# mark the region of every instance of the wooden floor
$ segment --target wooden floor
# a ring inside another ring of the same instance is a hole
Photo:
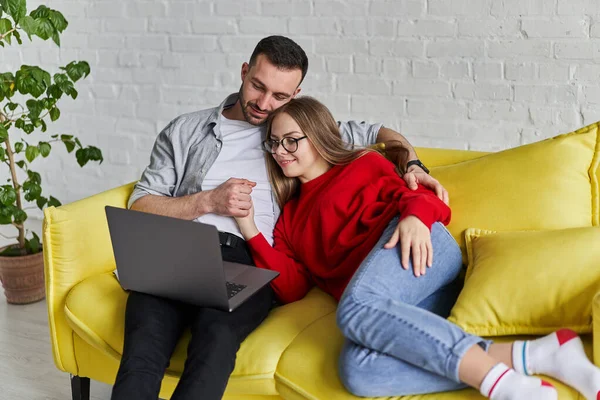
[[[3,292],[0,286],[0,400],[66,400],[71,399],[69,375],[57,369],[54,364],[51,351],[47,318],[47,310],[45,301],[27,305],[11,305],[7,303]],[[110,386],[97,382],[91,381],[91,399],[98,400],[105,400],[110,398]],[[31,221],[31,227],[40,234],[41,221]],[[1,226],[0,233],[8,235],[12,233],[6,232],[6,226]],[[8,243],[4,238],[0,237],[0,246]]]
[[[2,292],[0,299],[0,400],[66,400],[71,399],[69,375],[57,369],[54,364],[50,346],[46,305],[45,301],[27,305],[8,305]],[[97,382],[91,381],[91,399],[98,400],[105,400],[110,398],[110,386]]]

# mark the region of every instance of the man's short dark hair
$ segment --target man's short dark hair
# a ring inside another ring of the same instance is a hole
[[[256,59],[260,54],[264,54],[272,64],[281,69],[287,70],[300,69],[302,73],[301,83],[306,75],[308,67],[308,59],[303,49],[295,41],[283,36],[269,36],[259,41],[252,54],[249,63],[251,67],[256,64]]]

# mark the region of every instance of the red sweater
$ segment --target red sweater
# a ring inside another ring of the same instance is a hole
[[[285,205],[274,230],[274,247],[270,246],[261,233],[248,241],[251,252],[258,267],[277,271],[281,274],[270,283],[278,297],[284,303],[296,301],[304,297],[315,284],[338,301],[349,281],[361,263],[375,245],[391,220],[398,215],[402,218],[414,214],[429,227],[437,221],[449,224],[451,210],[429,190],[421,187],[412,192],[396,172],[393,164],[377,153],[371,151],[348,165],[335,166],[319,177],[301,185],[300,193]]]

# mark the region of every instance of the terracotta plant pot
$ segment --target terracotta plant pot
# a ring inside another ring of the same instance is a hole
[[[5,295],[8,303],[15,304],[26,304],[36,302],[45,298],[44,266],[43,253],[40,252],[32,255],[13,257],[0,256],[0,280],[4,289]],[[0,251],[4,250],[7,247],[3,247]]]

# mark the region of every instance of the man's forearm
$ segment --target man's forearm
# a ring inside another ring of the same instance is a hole
[[[211,212],[209,197],[211,191],[204,191],[189,195],[178,197],[172,197],[152,195],[149,194],[136,200],[131,206],[131,209],[144,212],[188,220],[193,220],[205,214]]]
[[[395,131],[385,127],[380,127],[377,138],[377,143],[389,141],[398,141],[402,142],[403,146],[409,151],[408,161],[418,159],[416,152],[413,147],[404,136],[399,133]]]

